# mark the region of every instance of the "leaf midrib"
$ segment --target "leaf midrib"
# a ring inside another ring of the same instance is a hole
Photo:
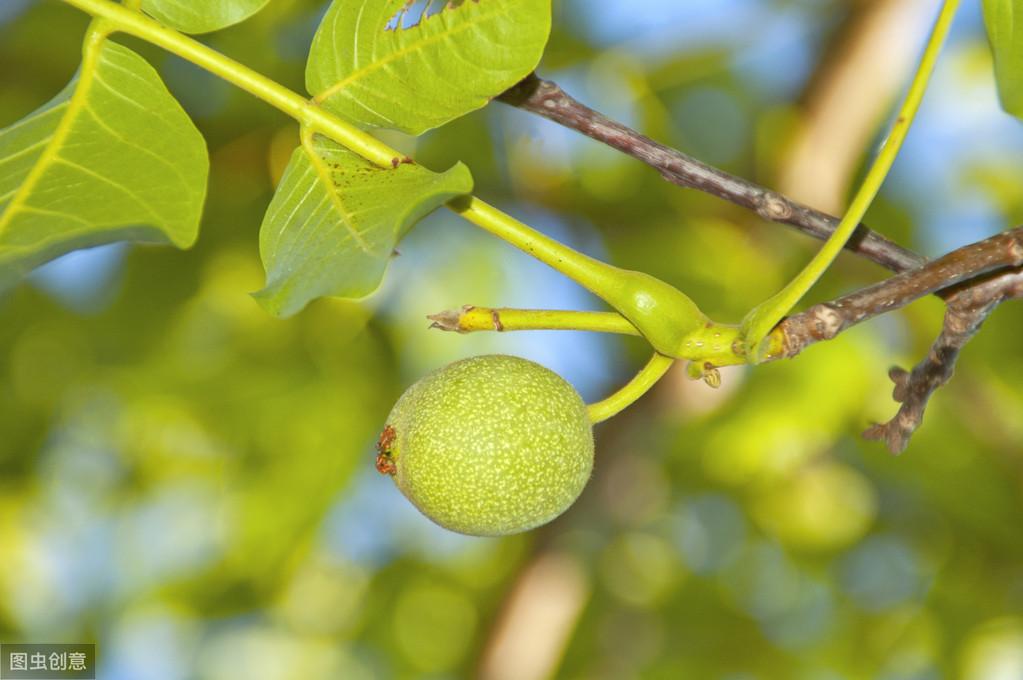
[[[363,77],[410,53],[424,48],[433,43],[447,38],[474,27],[486,20],[490,20],[508,12],[508,7],[504,5],[501,9],[488,13],[484,13],[481,7],[481,13],[450,30],[420,39],[394,52],[355,71],[314,97],[314,101],[319,103],[328,99]],[[444,10],[447,11],[457,11],[457,9]],[[403,29],[409,31],[415,28]],[[358,36],[356,36],[356,45],[358,42]]]
[[[2,240],[6,231],[13,220],[13,216],[20,211],[40,178],[50,166],[71,130],[72,123],[77,117],[85,104],[87,94],[92,86],[97,67],[100,48],[107,36],[93,32],[86,37],[87,44],[78,77],[78,83],[68,102],[67,108],[54,130],[50,140],[24,181],[7,206],[6,210],[0,217],[0,240]]]
[[[302,146],[319,180],[323,185],[329,200],[334,207],[353,240],[363,252],[372,257],[376,256],[374,252],[354,225],[353,215],[347,208],[342,201],[329,169],[321,156],[317,153],[312,133],[306,132],[302,138]]]

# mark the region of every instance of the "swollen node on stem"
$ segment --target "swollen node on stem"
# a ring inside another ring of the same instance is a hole
[[[648,274],[605,265],[607,269],[600,273],[597,293],[635,326],[658,353],[677,358],[682,350],[686,337],[707,324],[708,319],[690,298],[673,286]]]
[[[686,336],[707,323],[707,319],[691,299],[673,286],[648,274],[619,268],[588,256],[538,231],[475,197],[452,200],[449,206],[463,217],[575,281],[608,303],[634,326],[659,353],[677,357]]]

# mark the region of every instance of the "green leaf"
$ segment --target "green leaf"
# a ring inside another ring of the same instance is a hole
[[[420,20],[416,26],[388,28],[396,14],[411,4],[403,0],[335,0],[326,14],[314,38],[306,73],[307,88],[323,106],[335,113],[366,126],[393,128],[413,135],[421,133],[481,107],[529,74],[539,63],[551,28],[551,0],[470,0],[447,2],[441,11]]]
[[[984,19],[994,58],[995,74],[999,96],[1003,110],[1023,120],[1023,0],[983,0]]]
[[[209,164],[204,140],[187,115],[169,93],[152,67],[133,51],[105,40],[90,44],[78,74],[56,98],[32,114],[0,132],[0,288],[14,282],[35,266],[75,249],[121,240],[168,242],[185,249],[197,238]]]
[[[147,13],[165,25],[187,33],[198,34],[216,31],[241,22],[255,14],[268,4],[269,0],[142,0],[142,9]]]
[[[450,199],[472,192],[472,179],[467,167],[459,163],[441,175],[407,162],[393,168],[381,169],[328,139],[316,137],[295,150],[265,217],[260,232],[260,251],[267,274],[266,288],[254,295],[269,312],[284,317],[298,312],[311,300],[324,295],[354,298],[366,296],[378,287],[397,242],[420,219]]]

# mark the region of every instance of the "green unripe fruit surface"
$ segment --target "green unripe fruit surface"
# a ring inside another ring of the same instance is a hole
[[[525,531],[549,522],[567,509],[576,500],[590,477],[594,451],[592,429],[585,404],[576,390],[557,374],[534,362],[506,355],[486,355],[455,362],[422,378],[404,393],[393,408],[379,443],[378,470],[391,474],[398,487],[415,506],[437,524],[460,533],[483,536],[505,535]]]

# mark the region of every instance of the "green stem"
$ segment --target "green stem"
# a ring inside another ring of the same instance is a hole
[[[606,300],[603,291],[619,269],[583,254],[538,231],[474,196],[455,200],[448,207],[469,221],[567,276]]]
[[[620,269],[586,256],[550,238],[475,197],[452,200],[448,207],[469,221],[504,240],[571,278],[604,300],[632,322],[657,351],[671,355],[677,354],[686,336],[708,321],[690,299],[670,285],[646,274]],[[325,135],[380,167],[392,167],[405,157],[367,133],[335,116],[311,101],[236,61],[139,13],[107,0],[62,0],[68,4],[106,21],[117,30],[150,42],[218,76],[296,119],[305,130]]]
[[[751,311],[742,322],[742,333],[754,364],[764,360],[767,350],[761,343],[771,331],[795,306],[823,274],[841,251],[870,207],[899,152],[918,109],[939,53],[947,35],[959,2],[955,0],[945,0],[909,89],[885,143],[872,165],[839,225],[817,254],[795,278],[778,293]]]
[[[643,396],[652,386],[658,382],[673,364],[675,359],[655,352],[652,357],[633,379],[621,389],[605,399],[590,405],[587,408],[591,422],[598,423],[613,417]]]
[[[466,333],[482,331],[571,330],[621,334],[639,336],[639,332],[628,320],[616,312],[552,310],[538,310],[466,306],[459,310],[451,310],[428,316],[434,323],[432,327],[447,331]]]
[[[262,100],[316,131],[326,135],[372,162],[383,167],[390,167],[393,159],[400,159],[404,156],[358,128],[335,117],[286,87],[201,43],[136,12],[108,0],[62,0],[67,4],[94,16],[103,18],[118,31],[143,39],[202,68]]]

